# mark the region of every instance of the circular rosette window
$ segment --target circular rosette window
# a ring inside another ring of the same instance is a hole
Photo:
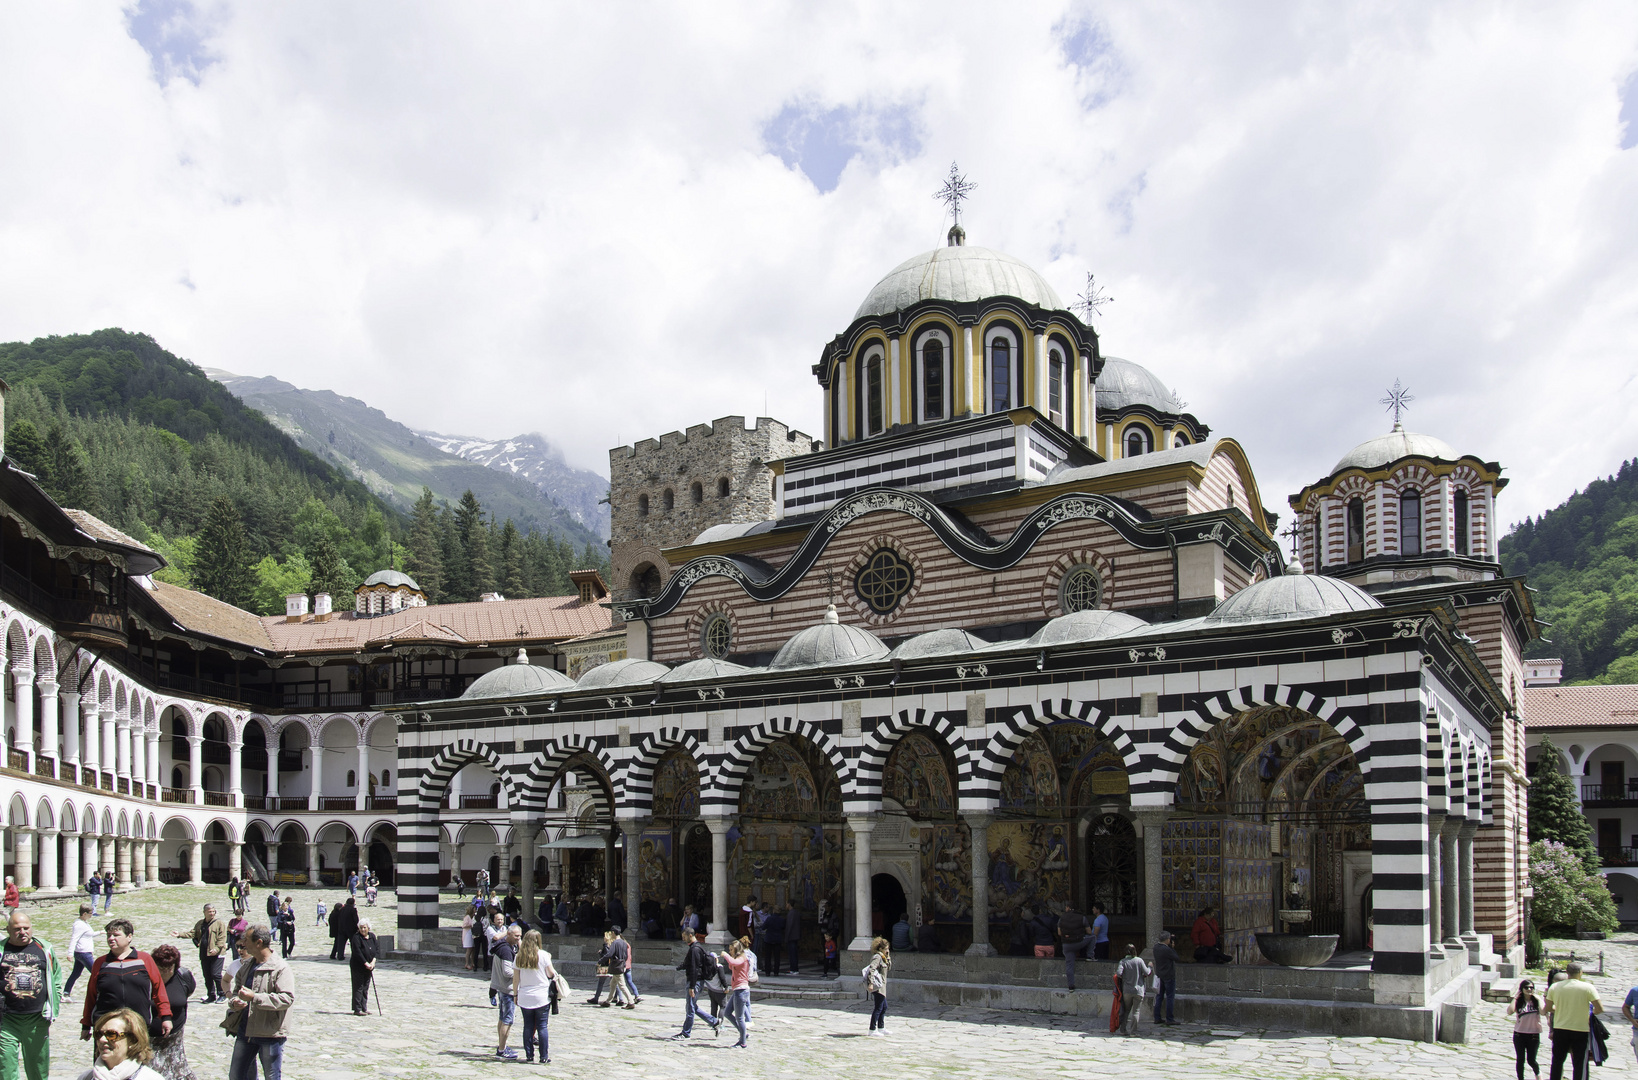
[[[1060,603],[1063,611],[1070,613],[1095,609],[1099,606],[1102,590],[1101,581],[1096,570],[1089,566],[1082,565],[1071,568],[1064,576],[1060,588]]]
[[[912,566],[891,549],[883,548],[874,552],[859,570],[855,579],[855,589],[860,600],[876,614],[885,615],[896,609],[914,584],[914,572]]]

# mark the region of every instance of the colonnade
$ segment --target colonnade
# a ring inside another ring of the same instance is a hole
[[[82,891],[84,880],[95,870],[113,876],[118,888],[146,887],[159,884],[160,840],[131,838],[106,835],[65,833],[58,828],[9,826],[14,854],[14,876],[19,889],[34,889],[43,894]],[[202,860],[203,842],[194,842],[192,884],[204,884],[199,869]]]

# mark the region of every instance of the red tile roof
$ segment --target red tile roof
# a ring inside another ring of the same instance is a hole
[[[309,614],[300,622],[287,622],[283,616],[262,617],[260,621],[276,652],[316,652],[357,651],[372,643],[420,641],[503,645],[533,641],[557,641],[607,629],[611,623],[611,609],[601,604],[583,604],[578,595],[416,607],[388,615],[360,619],[351,611],[338,613],[322,623]]]
[[[1638,685],[1617,685],[1528,687],[1523,689],[1523,717],[1527,729],[1638,728]]]

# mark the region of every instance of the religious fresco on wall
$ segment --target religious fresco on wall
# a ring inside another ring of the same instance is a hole
[[[748,817],[759,817],[788,819],[799,816],[811,817],[822,812],[839,815],[841,811],[840,788],[833,771],[818,753],[805,743],[786,737],[770,744],[757,757],[743,783],[739,812]]]
[[[939,824],[921,827],[922,878],[923,888],[922,906],[924,919],[937,923],[970,923],[972,914],[971,863],[971,843],[970,834],[965,824]]]
[[[1071,899],[1068,849],[1069,823],[1058,822],[1004,821],[992,824],[987,836],[990,858],[990,879],[989,900],[991,921],[1010,921],[1026,909],[1034,912],[1047,905],[1057,912]]]
[[[912,818],[946,817],[955,815],[954,787],[946,759],[936,744],[928,737],[918,732],[909,732],[901,737],[890,754],[883,771],[882,790],[884,797],[897,801]]]
[[[1217,724],[1191,751],[1179,778],[1178,804],[1203,812],[1226,812],[1236,806],[1267,801],[1271,787],[1288,765],[1316,743],[1335,736],[1334,730],[1296,709],[1264,708],[1241,713]]]
[[[673,866],[674,837],[670,829],[660,830],[646,830],[641,835],[639,843],[639,875],[641,896],[661,901],[676,895]]]
[[[1274,929],[1274,860],[1271,853],[1271,828],[1263,823],[1216,818],[1169,820],[1162,830],[1162,915],[1165,926],[1186,937],[1202,907],[1217,907],[1226,952],[1238,963],[1265,963],[1255,943],[1255,933]]]
[[[699,809],[699,780],[697,767],[688,752],[677,750],[668,753],[656,768],[653,781],[651,806],[655,817],[686,820],[697,817]]]
[[[1113,740],[1101,739],[1094,742],[1089,750],[1073,760],[1069,774],[1073,777],[1070,787],[1072,809],[1083,810],[1110,799],[1116,800],[1129,794],[1129,782],[1124,759],[1115,747]]]
[[[842,903],[843,830],[839,784],[832,768],[810,744],[788,736],[770,744],[754,760],[744,782],[740,802],[741,818],[728,832],[729,908],[734,913],[753,896],[779,906],[793,898],[804,913],[805,936],[810,936],[819,901],[829,899],[834,906]]]
[[[1021,742],[1003,773],[999,803],[1001,809],[1037,814],[1062,810],[1061,786],[1055,761],[1045,738],[1039,733],[1032,733]]]

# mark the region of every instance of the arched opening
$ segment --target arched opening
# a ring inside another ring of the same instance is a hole
[[[667,512],[673,511],[675,502],[675,495],[674,490],[670,488],[666,488],[662,493],[662,509]]]
[[[1054,347],[1049,354],[1048,401],[1049,416],[1053,422],[1060,425],[1064,424],[1063,391],[1064,360],[1061,352]]]
[[[945,413],[945,349],[943,340],[936,336],[926,339],[921,351],[921,386],[923,419],[927,421],[943,420]]]
[[[394,889],[396,882],[396,829],[391,823],[384,823],[375,827],[370,833],[365,855],[366,866],[378,879],[382,889]]]
[[[900,917],[908,913],[908,901],[901,883],[892,874],[878,873],[871,877],[872,919],[873,932],[881,937],[887,935]]]
[[[697,764],[687,749],[677,746],[666,752],[655,766],[651,790],[652,824],[644,830],[638,845],[640,893],[644,917],[675,899],[679,906],[691,904],[709,920],[711,910],[712,888],[710,835],[699,816],[700,785]]]
[[[1354,903],[1346,884],[1350,864],[1368,865],[1371,837],[1361,769],[1346,741],[1334,728],[1303,710],[1263,706],[1222,720],[1192,749],[1180,773],[1176,812],[1163,828],[1163,916],[1168,930],[1187,932],[1199,908],[1209,905],[1219,908],[1224,934],[1223,948],[1238,962],[1260,962],[1254,933],[1281,929],[1276,912],[1299,912],[1305,917],[1289,923],[1300,933],[1349,935],[1348,914]]]
[[[647,517],[650,512],[649,498],[647,494],[639,494],[637,501],[637,509],[639,516]]]
[[[695,505],[703,504],[704,490],[701,482],[696,481],[691,484],[690,491],[691,502]]]
[[[1470,519],[1469,496],[1467,491],[1458,489],[1454,495],[1454,547],[1457,555],[1466,556],[1470,553]]]
[[[1129,458],[1140,456],[1151,451],[1151,434],[1147,428],[1134,424],[1127,428],[1124,436],[1125,456]]]
[[[873,355],[866,361],[865,386],[867,424],[867,435],[879,435],[884,430],[884,397],[883,362],[880,355]]]
[[[661,587],[661,575],[657,568],[652,563],[644,563],[633,571],[630,580],[630,588],[633,596],[640,598],[653,598],[659,594]]]
[[[720,477],[717,482],[717,498],[727,498],[730,493],[730,483],[728,477]]]
[[[955,760],[943,742],[915,729],[900,736],[885,761],[882,773],[883,827],[873,854],[885,865],[899,866],[909,886],[905,901],[912,926],[930,925],[942,951],[959,952],[971,944],[970,832],[956,814]]]
[[[990,412],[1003,412],[1013,408],[1012,392],[1012,343],[1007,335],[998,333],[991,339],[989,347],[989,386]]]
[[[1417,556],[1422,554],[1422,502],[1420,492],[1413,488],[1408,488],[1401,492],[1399,499],[1400,551],[1401,556]]]
[[[1348,501],[1346,519],[1346,559],[1350,565],[1364,560],[1365,523],[1365,511],[1363,499],[1355,497]]]
[[[805,947],[812,956],[819,903],[827,902],[830,910],[841,912],[844,833],[840,781],[824,755],[807,739],[789,735],[766,745],[753,761],[741,785],[738,828],[730,830],[728,910],[735,913],[754,896],[778,908],[794,898],[802,914]]]

